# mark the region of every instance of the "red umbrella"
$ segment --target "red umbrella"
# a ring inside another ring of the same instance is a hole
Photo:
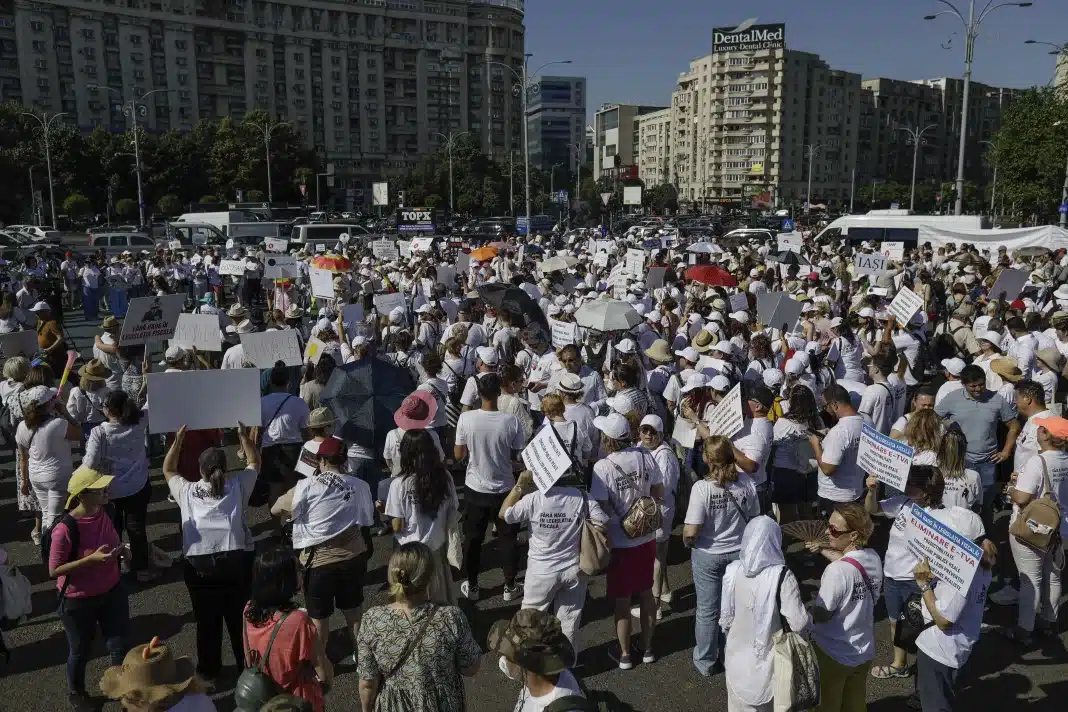
[[[684,279],[702,283],[711,286],[734,287],[738,285],[737,279],[724,269],[718,266],[705,264],[691,267],[684,272]]]

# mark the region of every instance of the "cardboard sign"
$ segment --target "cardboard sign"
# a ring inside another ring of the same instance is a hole
[[[263,369],[273,368],[276,361],[282,360],[286,366],[300,366],[303,362],[299,344],[299,338],[296,330],[287,329],[246,334],[241,334],[240,338],[247,362],[254,364],[256,368]]]
[[[265,270],[264,273],[265,278],[272,279],[288,278],[293,279],[299,277],[299,267],[295,256],[287,254],[273,254],[266,256],[264,263]]]
[[[708,425],[711,435],[721,435],[728,438],[732,437],[744,427],[741,397],[741,384],[736,384],[713,410],[708,420]]]
[[[405,296],[401,293],[394,293],[390,294],[381,294],[373,296],[373,301],[376,312],[381,315],[388,315],[393,309],[398,307],[405,308]]]
[[[365,317],[362,304],[349,304],[342,307],[342,322],[349,340],[355,337],[358,326],[363,324]]]
[[[221,260],[219,264],[219,275],[240,276],[244,276],[245,272],[245,264],[244,260]]]
[[[948,585],[962,596],[967,596],[983,555],[982,548],[955,531],[913,503],[906,514],[905,541],[909,553],[921,560],[926,557],[934,574],[940,585]]]
[[[401,240],[396,242],[400,257],[406,259],[410,259],[412,255],[412,250],[411,241]]]
[[[799,233],[779,233],[777,236],[777,248],[780,253],[788,251],[794,252],[800,255],[803,245],[803,236]]]
[[[592,250],[595,254],[601,252],[609,253],[613,251],[615,243],[611,240],[592,240]]]
[[[770,327],[788,332],[793,330],[801,314],[801,303],[793,299],[788,295],[782,292],[773,294],[779,295],[777,299],[771,300],[762,299],[758,301],[758,316],[761,322]],[[761,311],[762,307],[765,311]]]
[[[164,341],[173,339],[184,304],[185,294],[175,294],[158,297],[135,298],[130,300],[120,336],[119,346],[137,345]]]
[[[200,351],[221,351],[220,319],[218,315],[208,314],[197,314],[181,313],[179,317],[177,326],[174,336],[170,341],[170,345],[188,349],[195,348]]]
[[[887,271],[888,258],[884,255],[878,254],[865,254],[861,253],[854,256],[854,274],[859,275],[869,274],[872,275],[880,275]]]
[[[149,433],[174,433],[184,424],[191,430],[235,427],[239,422],[251,427],[261,425],[260,374],[259,369],[231,369],[227,370],[199,370],[152,373],[146,374]]]
[[[428,237],[423,238],[413,238],[411,241],[411,253],[422,253],[431,251],[434,238]]]
[[[0,357],[7,358],[17,356],[34,357],[38,350],[38,338],[35,330],[23,330],[0,335]]]
[[[333,273],[328,270],[312,267],[309,272],[312,295],[318,298],[334,299],[335,295],[333,284]]]
[[[182,249],[182,244],[180,240],[170,240],[168,243],[168,248],[172,250],[178,250]]]
[[[325,344],[319,339],[315,337],[311,337],[306,345],[303,356],[304,362],[310,362],[315,366],[324,352],[324,348]]]
[[[905,247],[903,242],[883,242],[881,246],[882,254],[890,260],[898,262],[903,261]]]
[[[446,266],[438,266],[436,269],[436,281],[451,287],[455,280],[457,272],[455,267],[448,265]]]
[[[737,293],[730,296],[730,308],[732,312],[748,311],[749,307],[747,295],[744,293]]]
[[[888,307],[888,312],[897,319],[897,323],[903,326],[908,324],[913,317],[923,307],[923,299],[909,288],[902,286]]]
[[[575,344],[575,324],[568,322],[563,322],[550,318],[548,319],[551,329],[552,345],[554,349],[558,349],[570,344]]]
[[[536,485],[543,494],[549,490],[561,476],[571,468],[572,462],[561,438],[553,432],[551,425],[547,424],[533,438],[527,446],[521,453],[521,457],[527,470],[531,472]]]
[[[264,242],[264,247],[267,252],[278,253],[286,253],[288,250],[288,241],[280,238],[266,238]]]
[[[1029,275],[1025,270],[1009,269],[1006,268],[1001,270],[995,283],[989,294],[994,298],[1009,302],[1016,299],[1023,290],[1024,286],[1028,280]]]
[[[871,426],[864,423],[857,456],[857,466],[863,471],[875,476],[882,482],[904,493],[909,471],[912,465],[915,452],[913,448],[882,434]]]
[[[621,270],[614,273],[609,281],[613,289],[613,295],[618,299],[624,299],[627,293],[628,285],[630,281],[630,275],[626,272]]]
[[[592,264],[595,266],[605,268],[608,266],[610,256],[608,252],[598,252],[593,255]]]
[[[455,267],[457,273],[462,273],[466,272],[470,269],[471,263],[470,255],[462,252],[456,256]]]
[[[645,272],[645,254],[644,250],[633,248],[628,248],[625,260],[625,270],[632,275],[638,277],[642,277]]]
[[[373,256],[377,259],[384,261],[393,261],[399,259],[400,252],[396,244],[391,240],[374,240],[371,245]]]
[[[647,290],[651,290],[663,287],[664,285],[667,268],[665,267],[652,267],[647,271],[645,281]]]
[[[320,254],[325,253],[327,247],[325,243],[318,243],[315,247],[315,253]]]
[[[696,440],[697,429],[691,425],[688,421],[681,417],[676,419],[671,438],[673,443],[685,448],[693,448],[695,444]]]

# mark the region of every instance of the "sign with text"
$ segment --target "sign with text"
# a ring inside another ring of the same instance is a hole
[[[720,435],[728,438],[732,437],[744,427],[741,397],[741,384],[736,384],[713,410],[708,420],[708,427],[712,436]]]
[[[664,286],[667,269],[666,267],[652,267],[647,270],[645,281],[646,285],[646,289],[650,291]]]
[[[245,272],[245,262],[242,260],[221,260],[219,264],[219,275],[240,276],[244,276]]]
[[[931,568],[940,585],[949,585],[960,595],[967,597],[974,577],[983,555],[981,547],[952,529],[918,506],[912,503],[907,514],[905,533],[906,546],[909,553],[921,560],[927,558]]]
[[[38,338],[35,330],[23,330],[0,335],[0,358],[10,358],[16,356],[23,356],[31,358],[38,352]]]
[[[1001,270],[993,287],[990,292],[990,296],[1006,301],[1011,301],[1016,299],[1020,294],[1029,277],[1028,273],[1023,270],[1005,268]]]
[[[288,240],[277,238],[266,238],[264,242],[265,250],[272,253],[286,253],[288,250]]]
[[[334,299],[335,295],[333,284],[333,273],[328,270],[311,267],[309,273],[312,295],[318,298]]]
[[[174,433],[184,424],[191,430],[235,427],[240,422],[247,426],[261,426],[260,383],[260,371],[256,369],[231,369],[227,370],[198,370],[152,373],[146,374],[149,433]]]
[[[387,315],[395,308],[399,307],[403,309],[405,306],[405,298],[403,293],[392,293],[390,294],[378,294],[373,297],[374,308],[379,315]]]
[[[180,240],[170,240],[168,243],[168,248],[172,250],[182,250],[182,244]]]
[[[561,476],[571,468],[572,462],[562,440],[552,429],[552,425],[546,424],[533,438],[530,443],[520,454],[526,468],[532,473],[535,484],[543,494],[549,490]]]
[[[882,275],[887,269],[888,258],[884,255],[878,254],[868,254],[860,253],[854,256],[854,273],[857,275]]]
[[[898,262],[902,261],[904,258],[904,254],[905,246],[903,242],[894,242],[883,242],[881,246],[882,254],[890,260]]]
[[[384,261],[394,261],[400,258],[400,252],[397,246],[392,240],[383,239],[381,240],[376,240],[371,243],[372,253],[376,259]]]
[[[713,52],[750,52],[760,50],[768,50],[783,49],[785,45],[785,23],[746,26],[747,22],[737,27],[722,27],[713,29]]]
[[[592,264],[597,267],[606,268],[609,262],[610,256],[608,252],[598,252],[593,255]]]
[[[179,315],[178,324],[174,336],[170,341],[170,345],[188,349],[196,348],[200,351],[221,351],[220,319],[218,315],[208,314],[193,314],[183,313]]]
[[[907,287],[902,286],[892,301],[888,308],[888,312],[897,319],[898,324],[904,326],[908,324],[915,315],[923,306],[923,299],[918,295]]]
[[[676,419],[671,438],[672,442],[684,448],[693,448],[695,444],[697,431],[686,419],[680,417]]]
[[[175,294],[162,296],[135,298],[130,300],[120,336],[119,346],[129,346],[158,342],[173,339],[184,304],[185,294]]]
[[[623,189],[623,205],[642,205],[642,190],[641,186],[625,186]]]
[[[401,240],[396,242],[401,259],[410,259],[412,255],[412,248],[410,240]]]
[[[264,266],[264,277],[270,279],[276,279],[285,278],[294,279],[299,276],[299,267],[295,256],[287,254],[270,254],[265,257]]]
[[[645,253],[643,249],[628,248],[625,260],[625,269],[628,273],[637,277],[644,275],[645,267]]]
[[[857,456],[857,465],[863,471],[875,476],[882,482],[902,492],[906,491],[905,486],[915,453],[914,448],[892,439],[865,423],[863,428]]]
[[[548,319],[551,330],[552,345],[554,349],[558,349],[570,344],[574,344],[576,340],[575,328],[575,324],[568,322],[564,322],[550,318]]]
[[[429,208],[402,208],[397,211],[397,223],[398,231],[402,233],[435,233],[434,216],[434,211]]]
[[[365,317],[362,304],[349,304],[342,307],[342,322],[347,336],[350,341],[358,334],[357,329],[363,325]]]
[[[244,349],[246,361],[261,369],[268,369],[273,367],[276,361],[282,360],[286,366],[299,366],[303,363],[297,331],[292,329],[286,329],[239,335]]]
[[[777,236],[777,248],[780,253],[789,251],[800,254],[803,246],[803,236],[799,233],[779,233]]]
[[[410,242],[410,248],[412,253],[418,253],[431,252],[433,245],[433,238],[413,238]]]
[[[744,293],[739,292],[730,296],[730,309],[734,312],[748,311],[749,305],[747,295]]]

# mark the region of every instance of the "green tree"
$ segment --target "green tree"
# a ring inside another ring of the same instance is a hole
[[[75,219],[82,217],[88,214],[92,211],[92,206],[88,198],[79,193],[70,193],[64,200],[61,208],[70,218]]]
[[[1068,143],[1068,101],[1060,100],[1052,88],[1035,88],[1015,98],[1003,115],[1000,128],[993,138],[994,148],[987,157],[998,166],[998,194],[1003,195],[1006,205],[1016,204],[1024,214],[1034,213],[1046,220],[1055,220],[1065,178],[1065,147]]]
[[[248,200],[252,202],[261,202],[265,200],[265,195],[263,191],[253,189],[248,191],[247,196]]]
[[[176,215],[182,212],[184,205],[178,196],[174,194],[166,194],[158,201],[157,208],[158,212],[164,215],[171,216]]]
[[[138,214],[138,205],[135,199],[124,198],[117,201],[115,205],[115,211],[117,215],[125,218],[129,218]]]
[[[217,195],[209,194],[201,197],[198,202],[201,204],[208,204],[212,203],[221,202]]]

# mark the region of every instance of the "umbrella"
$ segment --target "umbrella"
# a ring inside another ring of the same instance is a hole
[[[393,418],[394,413],[405,398],[415,390],[416,382],[410,370],[378,358],[370,358],[345,364],[336,368],[322,391],[321,402],[330,408],[340,426],[337,434],[346,441],[382,452],[387,434],[396,427]]]
[[[541,272],[545,274],[556,271],[564,271],[570,266],[564,257],[554,256],[543,261],[540,267]]]
[[[789,265],[806,266],[811,265],[811,262],[805,257],[801,256],[794,252],[790,251],[786,251],[775,255],[774,260],[781,264]]]
[[[1031,246],[1025,247],[1013,251],[1013,255],[1017,257],[1035,257],[1049,254],[1050,250],[1048,248],[1039,246]]]
[[[685,279],[711,286],[734,287],[738,284],[737,280],[728,272],[722,268],[714,265],[697,265],[686,270],[684,274]]]
[[[716,245],[706,242],[698,242],[691,245],[687,248],[687,251],[692,253],[719,254],[724,251]]]
[[[504,241],[497,241],[489,244],[488,247],[492,248],[501,249],[506,249],[514,247],[508,243]]]
[[[470,258],[477,261],[484,261],[492,259],[498,255],[498,247],[486,246],[470,251]]]
[[[344,272],[348,272],[352,270],[352,265],[351,261],[342,256],[330,254],[316,255],[311,261],[311,266],[321,269],[336,273]]]
[[[539,323],[548,331],[549,327],[546,317],[538,304],[529,294],[519,287],[497,283],[479,285],[478,290],[479,294],[485,302],[498,310],[504,310],[520,317],[522,327],[534,323]]]
[[[629,303],[616,300],[596,300],[582,305],[575,311],[575,322],[581,327],[603,332],[610,331],[627,331],[643,322],[643,318]]]

